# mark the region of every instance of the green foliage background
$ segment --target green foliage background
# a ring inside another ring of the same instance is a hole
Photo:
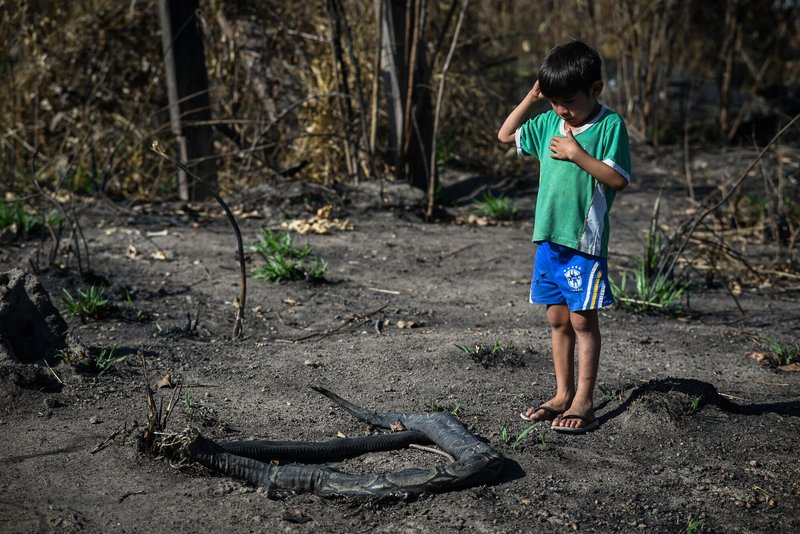
[[[519,172],[519,161],[503,156],[508,149],[495,141],[496,126],[532,84],[539,61],[550,47],[571,38],[581,38],[598,47],[606,58],[607,101],[625,115],[633,129],[652,142],[673,142],[685,116],[676,113],[674,100],[689,89],[667,85],[669,79],[691,80],[699,102],[686,112],[715,133],[723,103],[719,89],[726,79],[730,86],[728,127],[744,105],[749,117],[769,91],[783,96],[800,75],[800,27],[797,2],[710,0],[524,2],[517,0],[471,2],[448,77],[441,118],[439,157],[449,165],[489,172]],[[54,187],[81,193],[103,192],[128,198],[164,199],[174,196],[173,171],[147,149],[154,137],[171,149],[156,0],[66,2],[23,0],[3,3],[0,13],[0,73],[5,91],[0,100],[0,182],[4,190],[19,193],[30,190],[33,177]],[[334,89],[330,41],[331,23],[323,2],[241,1],[201,0],[200,18],[210,79],[216,146],[223,190],[247,188],[295,167],[297,178],[326,182],[350,179],[342,164],[340,132],[347,128],[333,97],[321,97]],[[344,4],[362,79],[357,80],[369,95],[373,82],[377,35],[373,2],[346,0]],[[428,1],[424,45],[436,83],[453,31],[453,1]],[[378,112],[378,170],[389,170],[379,155],[385,146],[385,114]],[[370,109],[356,110],[369,118]]]

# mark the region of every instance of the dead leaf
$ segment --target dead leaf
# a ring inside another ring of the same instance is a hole
[[[288,305],[293,306],[300,304],[300,302],[294,299],[290,298],[285,298],[287,299],[283,299],[282,302]]]
[[[496,223],[485,216],[479,216],[475,214],[468,214],[466,217],[462,216],[457,216],[454,221],[456,224],[465,225],[488,226]]]
[[[288,230],[302,234],[316,233],[317,234],[327,234],[333,229],[341,230],[345,231],[353,229],[353,226],[348,219],[341,221],[337,218],[331,219],[330,216],[333,206],[329,204],[317,210],[316,214],[312,217],[308,219],[296,219],[289,222],[282,223],[282,227]]]
[[[390,424],[390,430],[393,432],[397,432],[404,431],[407,429],[406,428],[402,422],[398,420]]]
[[[304,365],[308,367],[317,368],[321,366],[322,364],[319,362],[317,362],[309,360],[305,360],[304,363]]]
[[[242,220],[245,219],[261,219],[262,217],[258,210],[253,210],[248,212],[244,212],[239,209],[239,213],[234,212],[238,219]]]
[[[421,324],[411,320],[406,321],[404,320],[398,320],[397,323],[397,328],[402,329],[409,329],[416,328],[422,326]]]
[[[130,244],[125,254],[127,258],[132,259],[138,259],[139,255],[138,251],[134,245]]]
[[[157,389],[171,388],[175,387],[172,381],[171,375],[167,372],[161,379],[156,382]]]
[[[762,362],[767,361],[769,360],[769,356],[765,353],[761,352],[750,352],[746,355],[758,362]]]
[[[161,250],[156,251],[150,254],[150,258],[159,261],[166,261],[167,258],[165,252]]]
[[[737,282],[732,283],[731,292],[734,296],[740,296],[742,293],[742,289],[741,285]]]
[[[340,431],[338,432],[337,433],[337,437],[342,438],[346,438],[346,435]]]
[[[800,372],[800,363],[796,362],[780,366],[778,366],[778,369],[785,372]]]

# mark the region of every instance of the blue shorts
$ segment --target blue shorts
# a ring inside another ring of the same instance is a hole
[[[592,310],[612,305],[614,301],[608,281],[607,259],[586,254],[573,249],[549,242],[539,242],[536,250],[533,275],[529,302],[537,304],[566,304],[571,311]]]

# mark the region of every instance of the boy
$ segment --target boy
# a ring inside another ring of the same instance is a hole
[[[627,130],[621,117],[599,103],[597,99],[602,90],[601,59],[596,51],[579,40],[555,47],[545,57],[533,88],[505,120],[498,134],[500,142],[516,143],[518,154],[537,157],[540,161],[540,183],[536,205],[533,241],[537,243],[530,302],[547,305],[546,313],[551,329],[551,338],[556,379],[556,392],[553,398],[520,414],[524,419],[534,421],[552,420],[551,427],[558,432],[583,433],[600,426],[593,412],[593,393],[598,369],[601,341],[597,309],[614,303],[608,283],[607,266],[609,226],[608,214],[617,191],[623,190],[630,182],[630,159]],[[552,109],[531,119],[526,119],[533,107],[544,99],[548,99]],[[574,352],[577,341],[578,351],[578,380],[576,388],[574,373]]]

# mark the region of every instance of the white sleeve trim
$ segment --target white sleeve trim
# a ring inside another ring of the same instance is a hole
[[[608,159],[601,161],[605,164],[610,167],[626,179],[629,184],[631,180],[630,174],[627,171],[610,159]]]
[[[518,128],[515,132],[514,136],[517,153],[518,156],[527,156],[527,155],[523,150],[521,146],[520,135],[521,128]]]

